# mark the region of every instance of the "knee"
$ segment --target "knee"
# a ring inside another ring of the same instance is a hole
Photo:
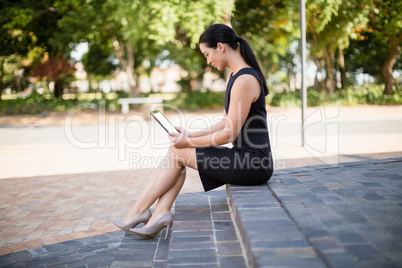
[[[182,149],[177,148],[173,146],[170,146],[167,155],[167,157],[171,159],[179,165],[183,167],[185,162],[182,154]]]

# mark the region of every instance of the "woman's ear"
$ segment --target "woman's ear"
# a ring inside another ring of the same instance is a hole
[[[217,44],[217,48],[218,48],[220,52],[224,52],[225,50],[225,45],[223,43],[219,42]]]

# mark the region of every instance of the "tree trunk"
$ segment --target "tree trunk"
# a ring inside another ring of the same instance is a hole
[[[343,49],[339,48],[339,53],[338,57],[339,69],[341,77],[341,88],[343,88],[343,90],[346,86],[346,74],[345,67],[344,54]]]
[[[389,55],[382,69],[382,73],[384,77],[385,81],[385,85],[384,92],[385,95],[391,95],[393,92],[392,87],[394,83],[394,81],[392,73],[392,69],[395,62],[400,52],[398,47],[402,36],[401,34],[396,40],[390,41],[390,50]]]
[[[54,90],[54,94],[57,99],[61,99],[63,94],[63,84],[61,80],[57,80],[56,82],[55,80]]]
[[[314,87],[317,91],[322,92],[325,90],[325,85],[323,84],[323,80],[319,80],[318,77],[318,73],[322,71],[323,67],[322,61],[321,59],[317,57],[313,57],[313,60],[316,65],[317,69],[315,76],[314,83]]]
[[[325,56],[327,69],[326,76],[326,87],[329,92],[332,95],[334,93],[335,87],[335,82],[333,72],[333,63],[332,59],[333,59],[334,52],[332,51],[325,50],[324,52]]]
[[[2,93],[4,89],[3,76],[4,78],[4,61],[5,61],[3,57],[0,57],[0,104],[2,101]]]
[[[134,97],[138,95],[138,90],[136,80],[136,76],[134,68],[134,54],[132,46],[128,46],[127,50],[127,54],[125,51],[124,45],[123,43],[118,41],[119,40],[114,40],[113,43],[115,53],[117,58],[119,59],[121,67],[125,70],[127,77],[130,90],[131,93],[133,97]]]
[[[126,70],[128,78],[129,88],[130,86],[131,93],[133,97],[138,95],[139,94],[139,90],[137,82],[137,76],[134,69],[134,64],[135,62],[133,48],[132,46],[128,46],[127,51],[127,63]]]

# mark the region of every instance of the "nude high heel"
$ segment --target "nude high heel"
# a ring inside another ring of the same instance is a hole
[[[116,226],[123,230],[127,231],[132,228],[133,228],[139,224],[139,223],[143,223],[146,224],[151,217],[152,215],[150,210],[148,209],[134,219],[129,222],[129,223],[124,225],[122,219],[116,219],[113,221]]]
[[[134,233],[145,238],[153,238],[161,231],[165,228],[167,228],[165,238],[166,241],[168,234],[173,222],[173,217],[172,212],[168,211],[152,225],[148,227],[137,228],[133,228],[129,230],[129,231]]]

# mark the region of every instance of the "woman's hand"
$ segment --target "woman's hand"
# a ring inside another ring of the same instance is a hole
[[[187,135],[184,135],[186,134],[182,132],[180,133],[169,133],[169,138],[173,146],[174,146],[177,148],[185,148],[190,147],[189,144],[189,139]],[[180,132],[181,130],[176,127]],[[188,135],[188,132],[187,133]]]
[[[187,137],[191,136],[190,135],[190,134],[186,129],[179,127],[175,126],[176,130],[180,131],[178,132],[180,133]]]

